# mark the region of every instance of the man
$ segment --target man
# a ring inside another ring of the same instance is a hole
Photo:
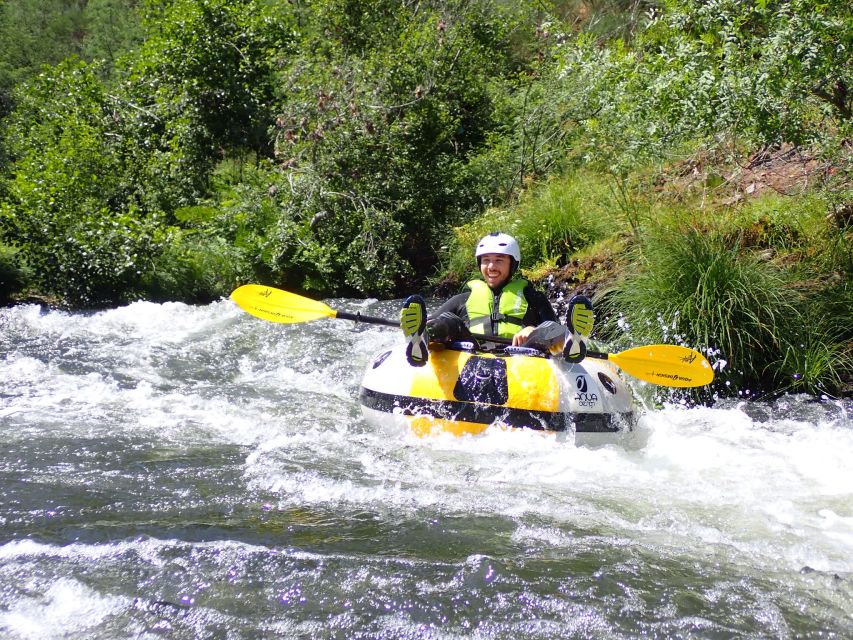
[[[416,295],[407,299],[401,312],[401,326],[408,341],[407,356],[412,365],[421,366],[427,362],[428,356],[427,336],[430,340],[445,341],[465,339],[473,332],[482,335],[511,338],[513,346],[525,345],[538,327],[537,338],[529,345],[547,349],[559,340],[561,346],[565,334],[548,299],[525,279],[515,276],[521,261],[520,249],[517,241],[510,235],[496,232],[483,237],[477,245],[475,255],[482,279],[474,279],[467,283],[468,290],[451,298],[441,306],[433,316],[426,319],[423,299]],[[581,334],[588,335],[592,327],[592,304],[584,297],[581,301],[576,297],[570,305],[570,311]]]

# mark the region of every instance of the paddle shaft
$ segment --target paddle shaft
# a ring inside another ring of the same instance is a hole
[[[400,328],[400,321],[377,317],[363,315],[359,312],[355,313],[350,313],[342,311],[336,311],[335,318],[376,325],[386,326]]]

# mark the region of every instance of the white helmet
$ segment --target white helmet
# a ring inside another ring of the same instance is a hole
[[[520,263],[521,255],[519,244],[514,237],[504,233],[494,232],[480,239],[475,252],[475,257],[479,263],[480,256],[491,253],[509,255],[515,260],[516,264]]]

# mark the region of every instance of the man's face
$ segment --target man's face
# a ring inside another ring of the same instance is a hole
[[[506,282],[509,278],[511,269],[511,257],[504,254],[487,253],[480,257],[480,270],[487,284],[492,288],[500,286]]]

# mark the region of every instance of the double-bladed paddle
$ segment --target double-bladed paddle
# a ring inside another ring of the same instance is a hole
[[[633,348],[617,353],[586,351],[586,357],[608,360],[630,375],[644,381],[669,387],[697,387],[709,384],[715,378],[708,360],[697,351],[684,346],[658,344]],[[307,322],[323,318],[333,318],[399,328],[399,321],[336,310],[321,302],[269,286],[249,284],[240,287],[231,293],[231,298],[237,305],[250,314],[267,321],[286,324]],[[511,345],[511,340],[494,336],[472,334],[472,339]]]

